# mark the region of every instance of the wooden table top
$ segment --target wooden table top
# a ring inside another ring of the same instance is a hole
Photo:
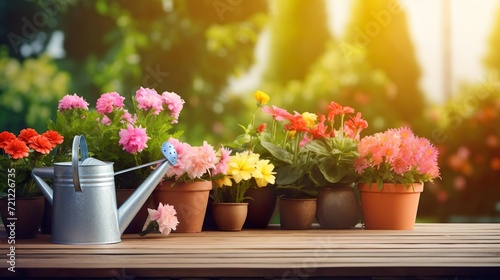
[[[500,277],[500,224],[417,224],[414,230],[402,231],[365,230],[359,227],[351,230],[326,230],[317,228],[309,230],[282,230],[275,226],[261,230],[244,230],[240,232],[205,231],[200,233],[190,234],[173,233],[166,238],[154,233],[144,237],[136,235],[124,235],[121,243],[106,245],[69,245],[51,244],[49,235],[39,235],[34,240],[15,240],[15,273],[8,271],[9,264],[5,261],[8,246],[4,231],[1,239],[2,255],[0,265],[0,277],[107,277],[117,279],[132,279],[136,276],[145,277],[212,277],[265,277],[269,278],[302,279],[317,277],[348,276],[360,277],[375,276],[477,276]]]

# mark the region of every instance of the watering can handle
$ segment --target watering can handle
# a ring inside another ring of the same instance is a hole
[[[88,149],[86,140],[84,136],[82,135],[78,135],[73,138],[72,152],[72,160],[73,176],[73,180],[75,191],[81,192],[82,190],[80,185],[79,174],[79,152],[81,152],[81,161],[85,160],[88,156]]]

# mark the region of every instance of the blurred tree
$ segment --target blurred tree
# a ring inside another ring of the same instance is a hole
[[[388,106],[397,113],[399,118],[411,123],[422,115],[425,104],[425,99],[419,87],[420,69],[416,61],[414,48],[408,33],[406,14],[398,0],[358,0],[353,3],[351,18],[347,28],[346,41],[340,42],[344,53],[348,57],[359,55],[361,49],[365,51],[368,62],[375,68],[379,68],[385,72],[396,86],[387,97]]]
[[[16,134],[23,128],[30,127],[40,132],[45,131],[47,126],[47,120],[55,116],[58,100],[66,94],[70,80],[69,74],[58,70],[52,59],[47,56],[41,56],[38,58],[29,58],[20,63],[17,59],[8,57],[5,51],[0,51],[0,68],[2,70],[0,74],[0,125],[1,131],[6,130],[10,131]]]
[[[500,4],[497,9],[495,20],[494,25],[493,23],[492,30],[488,42],[488,50],[485,56],[483,61],[485,66],[487,70],[491,70],[500,72],[500,52],[499,48],[500,44]]]
[[[274,13],[270,25],[270,33],[271,38],[268,63],[264,75],[264,81],[271,83],[275,83],[283,85],[291,81],[304,79],[310,69],[310,67],[315,61],[325,50],[327,41],[331,38],[328,28],[326,9],[325,4],[323,0],[311,0],[307,1],[299,0],[273,0]]]
[[[185,129],[185,139],[197,145],[204,140],[215,140],[218,136],[211,129],[224,112],[224,104],[219,96],[226,86],[230,76],[243,73],[253,62],[253,50],[259,34],[266,22],[267,4],[266,0],[203,0],[160,0],[144,1],[126,0],[115,2],[102,0],[84,1],[78,0],[60,1],[29,1],[24,2],[0,0],[0,7],[8,7],[7,11],[15,11],[13,17],[0,12],[0,19],[8,19],[16,24],[2,23],[2,34],[17,33],[21,38],[18,45],[4,41],[9,47],[9,54],[23,60],[23,55],[18,55],[15,47],[33,44],[34,40],[24,34],[26,30],[33,31],[28,27],[34,25],[34,36],[43,32],[50,38],[50,33],[61,30],[64,35],[64,58],[58,61],[60,69],[70,72],[73,78],[70,90],[84,96],[90,104],[94,104],[99,95],[105,92],[116,91],[130,98],[140,86],[154,88],[158,91],[175,91],[186,100],[185,108],[179,120],[180,129]],[[49,40],[39,41],[43,50],[49,44]],[[30,53],[36,56],[40,53]]]

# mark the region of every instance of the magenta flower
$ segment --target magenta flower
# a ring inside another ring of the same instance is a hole
[[[121,96],[116,92],[109,92],[111,93],[106,93],[101,95],[101,97],[97,100],[96,105],[96,110],[101,114],[105,114],[113,112],[114,108],[123,108],[124,106],[124,102],[123,102],[125,98]]]
[[[71,95],[67,95],[65,96],[59,101],[58,106],[58,110],[60,111],[74,109],[81,108],[87,110],[88,110],[88,105],[90,104],[86,102],[83,98],[79,96],[75,94]]]
[[[166,92],[163,92],[161,98],[162,96],[163,101],[171,112],[171,116],[175,119],[171,122],[173,123],[177,123],[178,122],[178,118],[185,102],[180,96],[173,92],[169,92],[165,91]]]
[[[119,143],[123,148],[125,150],[130,153],[141,152],[143,149],[148,147],[146,144],[149,138],[146,133],[146,129],[141,127],[135,128],[129,124],[127,129],[121,129],[119,133],[120,138]]]
[[[138,104],[138,108],[146,111],[151,109],[154,110],[154,114],[157,115],[163,110],[163,101],[161,96],[153,89],[145,88],[141,87],[140,89],[136,91],[136,93],[135,98]]]
[[[152,209],[148,209],[149,217],[152,221],[156,221],[158,223],[158,227],[161,234],[165,236],[169,234],[173,230],[175,230],[179,222],[176,216],[176,211],[173,206],[166,204],[164,205],[160,202],[157,210]]]

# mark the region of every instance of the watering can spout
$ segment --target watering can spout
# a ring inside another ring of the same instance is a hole
[[[32,177],[35,182],[40,188],[42,192],[51,205],[53,204],[53,192],[52,188],[41,178],[53,178],[54,176],[54,168],[52,167],[44,167],[40,168],[34,168],[32,171]]]
[[[134,192],[129,199],[124,202],[118,210],[118,221],[120,233],[123,233],[134,217],[158,184],[159,184],[170,167],[176,164],[177,158],[177,153],[174,147],[170,143],[166,142],[162,145],[162,152],[166,159],[160,160],[161,164],[156,168]],[[139,166],[133,169],[141,167]]]

